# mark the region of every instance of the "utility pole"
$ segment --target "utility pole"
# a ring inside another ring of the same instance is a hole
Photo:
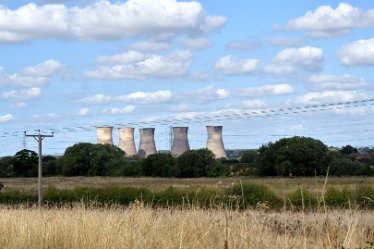
[[[171,152],[172,148],[172,143],[173,139],[172,126],[169,126],[169,140],[170,138],[169,143],[169,153],[172,154],[172,150]]]
[[[38,206],[40,210],[42,206],[42,140],[46,137],[54,137],[53,133],[53,131],[51,135],[45,135],[41,134],[40,128],[38,131],[38,134],[29,134],[31,135],[26,134],[26,130],[24,133],[25,137],[33,137],[38,143]]]

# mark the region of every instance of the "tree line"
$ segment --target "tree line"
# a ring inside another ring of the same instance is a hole
[[[369,157],[357,159],[352,156],[359,151],[350,145],[345,146],[337,150],[332,150],[320,141],[312,138],[295,136],[295,137],[281,139],[276,142],[262,145],[259,149],[244,151],[238,159],[215,159],[214,154],[208,149],[189,150],[177,158],[173,157],[169,154],[157,154],[151,155],[144,159],[137,157],[126,157],[121,149],[113,145],[108,145],[85,143],[79,143],[67,148],[63,156],[43,156],[43,175],[48,176],[62,175],[67,176],[142,176],[165,177],[211,177],[237,175],[282,176],[305,176],[326,175],[328,170],[330,175],[345,176],[374,176],[374,159]],[[21,150],[13,156],[4,157],[0,159],[0,177],[37,177],[38,157],[36,152],[28,150]]]

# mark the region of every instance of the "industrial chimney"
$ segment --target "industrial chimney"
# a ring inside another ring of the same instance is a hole
[[[207,142],[207,148],[212,151],[216,158],[226,158],[226,153],[225,153],[223,141],[222,136],[222,131],[223,127],[221,126],[207,126],[207,131],[208,135]]]
[[[113,127],[108,126],[106,127],[96,127],[97,135],[97,143],[100,144],[108,144],[113,145],[113,141],[112,137]]]
[[[171,150],[171,154],[176,157],[182,154],[186,151],[190,149],[189,147],[188,136],[187,138],[188,127],[173,127],[173,141]]]
[[[140,140],[138,155],[143,158],[153,154],[155,154],[157,153],[154,139],[154,134],[155,128],[143,128],[139,129]]]
[[[119,135],[119,143],[118,147],[124,151],[125,152],[125,156],[132,156],[137,154],[134,139],[134,128],[131,128],[128,127],[124,128],[120,128],[118,129]]]

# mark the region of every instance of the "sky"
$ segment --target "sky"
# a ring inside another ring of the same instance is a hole
[[[373,122],[374,52],[374,4],[371,0],[349,1],[261,1],[245,0],[225,1],[130,0],[126,1],[56,0],[25,1],[21,0],[2,0],[0,7],[0,156],[11,155],[24,148],[37,151],[37,143],[30,137],[25,138],[23,133],[36,134],[39,128],[44,135],[54,133],[54,137],[43,139],[43,154],[63,154],[66,148],[78,142],[96,142],[96,126],[114,126],[113,141],[118,144],[118,127],[135,127],[135,143],[138,144],[138,128],[154,127],[156,148],[162,150],[170,148],[170,126],[187,126],[191,149],[206,147],[206,125],[222,125],[225,149],[253,149],[285,137],[306,136],[320,140],[329,146],[343,146],[349,144],[359,147],[374,146]]]

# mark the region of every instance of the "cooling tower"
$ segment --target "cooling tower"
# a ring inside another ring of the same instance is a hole
[[[139,134],[140,138],[138,155],[141,157],[146,157],[153,154],[156,154],[156,148],[154,138],[154,134],[155,128],[141,128],[143,129],[139,129]]]
[[[178,156],[182,154],[186,151],[190,149],[189,146],[187,135],[188,129],[188,127],[173,127],[173,141],[172,145],[171,152],[173,156]]]
[[[113,145],[113,141],[112,137],[113,127],[98,127],[96,128],[97,134],[97,143],[100,144],[108,144]]]
[[[124,151],[125,152],[125,156],[132,156],[137,154],[134,139],[134,128],[120,128],[118,129],[119,135],[119,143],[118,147]]]
[[[207,126],[207,131],[208,135],[207,142],[207,148],[212,151],[216,158],[222,158],[222,157],[226,158],[226,153],[225,153],[223,141],[222,136],[222,126]]]

